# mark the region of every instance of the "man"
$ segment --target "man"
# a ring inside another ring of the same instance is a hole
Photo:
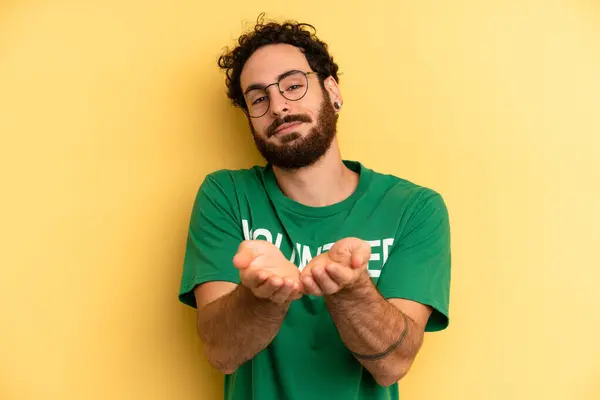
[[[245,111],[254,140],[268,165],[244,170],[221,170],[208,175],[200,187],[192,213],[179,298],[183,303],[197,308],[197,326],[208,360],[225,375],[225,399],[298,399],[399,399],[397,381],[407,373],[421,346],[424,332],[442,330],[448,326],[450,270],[450,240],[448,215],[444,202],[437,192],[396,177],[375,172],[358,162],[342,159],[336,136],[336,122],[343,103],[335,64],[324,43],[317,38],[311,25],[292,23],[259,22],[254,30],[240,38],[238,47],[220,57],[219,65],[226,70],[228,94],[233,104]]]

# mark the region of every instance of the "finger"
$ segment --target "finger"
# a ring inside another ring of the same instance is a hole
[[[352,270],[346,267],[340,265],[336,263],[331,263],[326,266],[326,271],[329,276],[340,288],[345,286],[352,280],[352,276],[353,272]]]
[[[352,242],[352,268],[360,268],[365,266],[369,261],[371,254],[371,249],[370,245],[366,242],[362,240],[357,240]]]
[[[360,253],[354,253],[352,256],[352,267],[356,269],[364,267],[367,265],[370,258],[370,252],[362,252]]]
[[[235,255],[233,259],[233,263],[235,267],[239,269],[243,269],[248,268],[250,264],[253,260],[254,259],[254,255],[250,251],[246,251],[242,250]]]
[[[323,293],[326,295],[335,293],[341,289],[329,276],[327,272],[324,268],[315,268],[313,271],[313,278]]]
[[[241,272],[241,279],[243,284],[247,287],[252,290],[265,283],[265,281],[273,275],[269,271],[262,269],[246,269]]]
[[[290,300],[293,301],[300,299],[305,294],[301,291],[294,291],[292,295],[290,296]]]
[[[283,285],[283,279],[280,277],[275,275],[271,275],[265,282],[254,289],[254,292],[257,297],[264,298],[268,298],[272,297],[275,292]]]
[[[290,296],[291,301],[292,300],[296,300],[299,299],[303,296],[304,292],[303,284],[300,282],[295,282],[294,285],[292,293]]]
[[[321,254],[310,261],[301,272],[301,276],[309,276],[313,273],[311,272],[314,268],[321,267],[325,267],[326,263],[330,261],[326,254]]]
[[[280,304],[285,302],[289,300],[294,291],[294,287],[297,287],[293,281],[289,279],[283,279],[283,283],[281,287],[273,293],[273,295],[269,298],[274,302]]]
[[[304,293],[316,296],[322,296],[323,294],[321,290],[314,280],[313,277],[309,275],[306,275],[301,278],[303,286],[303,291]]]

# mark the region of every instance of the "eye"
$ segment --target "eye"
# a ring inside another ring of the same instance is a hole
[[[290,86],[287,88],[287,91],[290,91],[297,90],[303,87],[303,85],[299,84],[295,84]]]
[[[262,96],[264,97],[260,97],[256,99],[252,102],[252,105],[255,105],[260,103],[266,100],[266,96]]]

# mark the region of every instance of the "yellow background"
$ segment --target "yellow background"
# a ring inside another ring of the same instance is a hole
[[[194,312],[176,301],[189,214],[197,187],[206,173],[219,168],[245,167],[262,161],[254,149],[243,115],[229,106],[216,58],[263,11],[276,18],[289,17],[313,23],[340,65],[344,103],[339,132],[344,157],[440,190],[450,208],[453,238],[453,272],[450,329],[427,336],[421,355],[400,388],[405,400],[600,399],[600,318],[598,313],[600,268],[600,2],[592,0],[536,1],[313,1],[151,1],[129,0],[48,1],[2,0],[0,6],[1,249],[0,254],[0,399],[215,399],[221,397],[221,376],[206,363],[194,326]]]

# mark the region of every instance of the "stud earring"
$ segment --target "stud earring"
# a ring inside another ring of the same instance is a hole
[[[338,110],[341,108],[341,104],[338,102],[334,102],[334,104],[333,104],[335,109]]]

